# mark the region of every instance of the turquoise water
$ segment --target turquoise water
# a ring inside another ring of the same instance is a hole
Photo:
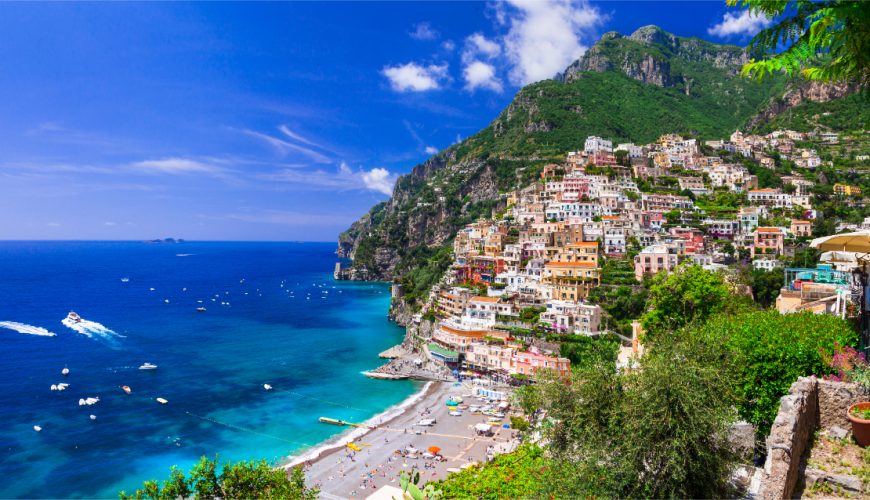
[[[0,475],[16,480],[0,482],[0,497],[116,497],[120,489],[133,490],[148,478],[164,478],[171,464],[187,468],[203,454],[231,460],[262,458],[275,461],[324,441],[342,429],[316,422],[321,415],[362,422],[413,394],[415,383],[371,380],[360,374],[379,365],[378,353],[400,340],[404,330],[386,320],[390,291],[386,284],[334,282],[331,275],[335,261],[334,244],[266,243],[209,243],[149,244],[134,242],[0,242],[0,321],[16,322],[15,329],[0,327]],[[85,320],[76,331],[60,323],[72,309]],[[53,337],[27,334],[38,326],[58,335]],[[94,406],[79,406],[79,398],[100,397]],[[69,383],[67,391],[52,392],[50,384]],[[146,361],[160,366],[148,372],[136,368]],[[133,394],[123,394],[120,385],[130,385]],[[169,405],[156,404],[154,397],[169,399]],[[60,373],[65,366],[72,372],[65,378]],[[200,304],[208,308],[206,313],[195,312]],[[275,387],[271,392],[263,389],[265,382]]]

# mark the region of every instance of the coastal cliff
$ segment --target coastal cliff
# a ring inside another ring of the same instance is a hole
[[[567,151],[580,149],[586,136],[597,135],[619,142],[652,142],[661,134],[677,132],[703,137],[725,137],[740,127],[760,127],[774,120],[787,128],[792,104],[806,99],[837,98],[846,92],[788,86],[785,77],[772,77],[761,83],[740,78],[739,73],[747,58],[744,48],[674,35],[654,26],[644,26],[628,36],[610,31],[559,76],[523,87],[505,109],[482,131],[436,154],[398,179],[390,199],[373,207],[339,237],[337,254],[353,263],[336,275],[343,280],[388,280],[404,284],[406,302],[419,306],[450,263],[450,245],[457,230],[466,224],[504,209],[506,193],[535,181],[545,163],[561,161]],[[846,106],[827,121],[833,123],[850,112]]]

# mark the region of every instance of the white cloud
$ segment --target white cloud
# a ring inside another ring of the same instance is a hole
[[[504,40],[506,55],[512,66],[510,77],[515,84],[522,85],[549,78],[561,71],[585,52],[586,48],[580,38],[592,37],[594,28],[604,20],[604,16],[594,7],[584,0],[510,0],[512,11],[503,13],[497,11],[497,17],[506,16],[503,21],[511,26]]]
[[[428,154],[432,155],[438,153],[439,149],[433,146],[427,146],[425,149],[425,153]]]
[[[102,224],[105,226],[117,226],[117,223],[111,221],[107,221]]]
[[[298,152],[318,163],[331,163],[332,161],[328,157],[321,153],[300,145],[256,131],[242,128],[241,132],[265,142],[276,150],[280,155],[286,155],[291,152]],[[284,126],[278,128],[289,137],[292,135],[299,137]]]
[[[421,66],[414,62],[410,62],[403,65],[393,66],[385,66],[381,72],[390,80],[392,89],[400,92],[411,91],[420,92],[434,90],[440,88],[442,82],[448,78],[448,67],[447,63],[436,65]]]
[[[485,88],[500,93],[503,89],[501,81],[496,75],[495,68],[492,64],[485,63],[481,61],[473,61],[465,66],[463,70],[463,75],[466,82],[465,88],[468,90],[474,90],[480,88]]]
[[[497,43],[488,39],[480,33],[475,33],[466,38],[465,45],[465,49],[463,53],[463,59],[477,57],[482,55],[488,58],[493,58],[501,54],[501,46]]]
[[[412,32],[408,33],[410,37],[417,40],[432,40],[437,39],[439,35],[438,31],[432,28],[428,22],[422,22],[417,24]]]
[[[352,171],[346,162],[342,161],[340,164],[339,169],[340,173],[345,174],[350,174]]]
[[[452,40],[445,40],[441,45],[442,49],[443,49],[448,52],[452,52],[455,49],[456,45]]]
[[[368,189],[380,192],[387,195],[391,195],[397,176],[385,169],[380,167],[376,167],[368,171],[362,171],[362,179],[365,185]]]
[[[747,36],[752,36],[770,25],[772,21],[761,15],[754,15],[748,11],[742,11],[739,15],[729,12],[724,14],[722,22],[716,24],[708,29],[708,34],[724,38],[734,35]]]
[[[279,130],[287,136],[292,139],[312,146],[317,147],[322,149],[322,146],[293,132],[285,125],[280,125]]]
[[[174,157],[156,160],[147,160],[133,163],[132,165],[136,168],[146,171],[158,173],[178,174],[199,173],[205,173],[214,174],[222,171],[214,166],[194,160]]]

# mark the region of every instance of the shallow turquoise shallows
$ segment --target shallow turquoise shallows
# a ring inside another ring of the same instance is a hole
[[[265,458],[273,463],[332,437],[342,429],[317,422],[320,415],[361,422],[406,399],[419,387],[413,383],[369,380],[360,373],[379,365],[378,353],[400,340],[403,331],[385,318],[390,300],[387,284],[334,282],[331,274],[335,262],[334,243],[209,243],[153,244],[134,242],[0,242],[0,476],[0,497],[117,497],[118,490],[133,490],[147,479],[165,477],[171,465],[187,468],[203,454],[229,460]],[[82,321],[62,323],[71,310],[80,315]],[[52,384],[69,383],[65,391],[51,391]],[[88,397],[100,399],[93,406],[79,403]],[[145,362],[159,366],[154,370],[138,369]],[[155,402],[158,397],[168,400],[166,406]]]

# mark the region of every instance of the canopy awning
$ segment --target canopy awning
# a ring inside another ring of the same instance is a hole
[[[870,253],[870,231],[862,231],[858,232],[846,233],[813,239],[810,246],[818,249],[823,252],[832,251],[863,253]]]

